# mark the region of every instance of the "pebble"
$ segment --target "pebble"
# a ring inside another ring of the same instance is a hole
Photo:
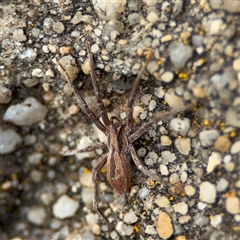
[[[146,234],[153,235],[158,233],[156,231],[154,225],[147,225],[145,231]]]
[[[156,225],[156,229],[159,236],[161,238],[165,239],[170,238],[173,233],[173,227],[171,221],[171,219],[168,214],[164,212],[160,212],[157,219]]]
[[[23,60],[29,63],[32,62],[34,62],[37,57],[37,53],[34,49],[30,48],[27,48],[27,49],[22,52],[24,53],[19,54],[18,57],[20,60]]]
[[[99,50],[99,46],[96,44],[95,44],[91,46],[91,52],[94,53],[98,52]]]
[[[23,103],[18,104],[9,106],[7,110],[4,115],[3,120],[6,121],[13,123],[14,125],[21,126],[30,126],[42,120],[46,117],[48,111],[46,107],[33,97],[27,97],[23,102]]]
[[[56,218],[63,219],[69,218],[74,216],[79,207],[79,202],[75,200],[74,200],[68,196],[67,195],[63,195],[54,203],[53,208],[53,213]]]
[[[219,214],[216,215],[212,217],[214,218],[212,218],[210,223],[211,223],[212,226],[216,228],[216,227],[222,223],[222,216]]]
[[[82,196],[82,200],[84,204],[88,206],[92,204],[93,200],[93,189],[88,187],[83,187],[82,190],[81,194]]]
[[[212,152],[208,160],[207,173],[209,173],[213,172],[213,171],[217,166],[221,164],[222,160],[222,157],[220,153],[216,152]]]
[[[190,221],[191,220],[191,216],[187,215],[183,216],[180,216],[179,218],[179,222],[180,224],[184,224]],[[180,237],[179,239],[181,239]]]
[[[219,136],[215,142],[214,145],[215,149],[218,150],[223,153],[228,151],[228,150],[230,147],[231,143],[228,137],[224,136]]]
[[[192,90],[195,97],[198,98],[205,98],[207,95],[206,90],[201,87],[194,87]]]
[[[240,140],[239,140],[235,142],[234,142],[231,147],[230,152],[232,154],[238,154],[240,151]]]
[[[27,38],[24,33],[22,29],[15,29],[13,33],[13,37],[16,41],[23,42],[27,40]]]
[[[199,210],[201,210],[201,211],[205,209],[207,206],[207,204],[203,202],[199,202],[197,205]]]
[[[58,22],[54,23],[52,27],[53,27],[53,30],[58,34],[62,34],[64,32],[65,28],[62,22]]]
[[[11,101],[12,97],[12,91],[1,84],[0,85],[0,104],[7,104]]]
[[[188,176],[186,172],[184,171],[181,173],[181,177],[180,178],[182,183],[185,183],[187,180]]]
[[[148,190],[147,187],[144,187],[140,189],[138,193],[139,198],[143,201],[145,201],[148,196],[149,196],[150,192],[149,188]]]
[[[166,35],[162,37],[161,38],[161,42],[163,43],[171,41],[173,37],[171,36],[173,35],[168,34],[170,35]]]
[[[174,66],[175,70],[177,70],[183,68],[188,60],[192,57],[192,49],[190,46],[183,44],[185,43],[179,42],[175,42],[171,43],[168,49],[170,56],[170,58]]]
[[[74,16],[71,20],[70,22],[75,25],[79,23],[81,21],[82,13],[80,12],[76,12]]]
[[[151,23],[155,23],[160,20],[158,16],[155,12],[151,11],[147,16],[147,21]]]
[[[170,71],[168,71],[164,72],[161,76],[161,81],[166,82],[164,83],[168,83],[171,82],[174,78],[174,73]]]
[[[203,182],[202,182],[200,186],[200,200],[207,203],[214,203],[216,198],[216,189],[215,185],[214,185],[207,181]]]
[[[169,127],[171,131],[172,131],[175,136],[179,135],[184,136],[186,135],[190,128],[190,120],[187,118],[179,119],[181,118],[174,118],[170,121],[170,125]]]
[[[199,136],[202,146],[206,147],[209,146],[213,145],[213,144],[219,136],[219,132],[216,130],[204,130],[200,132]]]
[[[190,196],[190,197],[195,195],[196,191],[191,185],[186,185],[184,188],[186,195]]]
[[[149,104],[149,111],[153,111],[156,107],[156,101],[155,100],[151,100]]]
[[[42,194],[41,192],[40,198],[41,202],[45,205],[47,206],[48,205],[53,202],[54,198],[53,194],[49,192],[43,192]]]
[[[233,127],[239,128],[239,120],[240,120],[237,113],[230,107],[226,112],[225,120],[227,125],[229,125]]]
[[[79,172],[79,180],[80,182],[83,186],[91,188],[92,186],[92,175],[91,171],[88,170],[87,172],[85,168],[81,168]]]
[[[39,78],[43,77],[44,73],[42,70],[43,69],[37,68],[35,69],[33,69],[32,74],[33,77],[38,77]]]
[[[137,153],[138,157],[143,158],[141,157],[145,157],[147,151],[146,148],[141,148],[137,150]]]
[[[77,145],[77,149],[82,149],[88,146],[93,145],[94,142],[93,142],[89,136],[83,136],[80,140],[78,144]],[[91,158],[95,156],[95,152],[93,151],[89,152],[85,152],[76,154],[76,156],[78,160],[82,160],[87,158]]]
[[[39,183],[44,179],[44,175],[41,171],[37,170],[35,170],[35,169],[31,171],[30,176],[33,182],[38,183]]]
[[[224,169],[225,167],[226,171],[231,172],[235,169],[235,163],[233,162],[229,162],[224,164]]]
[[[195,220],[194,223],[199,226],[204,226],[208,224],[209,220],[209,218],[205,216],[201,216],[200,214],[200,216],[198,215]]]
[[[164,97],[165,93],[165,90],[164,92],[162,85],[161,87],[155,88],[154,91],[154,95],[161,99]]]
[[[160,207],[165,208],[169,206],[170,202],[168,198],[164,196],[160,196],[162,197],[159,197],[155,199],[155,203]]]
[[[151,166],[153,166],[156,162],[157,164],[158,156],[155,152],[154,152],[149,152],[145,158],[144,161],[146,165]]]
[[[179,108],[184,107],[184,104],[181,98],[176,95],[173,89],[170,89],[165,93],[164,98],[164,99],[168,105],[172,108]]]
[[[1,126],[0,129],[0,140],[1,138],[0,145],[0,154],[8,154],[13,152],[20,147],[22,143],[22,139],[21,135],[20,135],[13,129],[3,129]]]
[[[80,109],[77,105],[73,104],[68,108],[68,112],[72,115],[76,115],[80,110]]]
[[[162,175],[168,175],[169,173],[168,169],[166,165],[161,164],[160,167],[160,171]]]
[[[141,21],[142,17],[139,13],[134,12],[134,13],[129,14],[128,17],[129,25],[133,25],[139,23]]]
[[[173,205],[174,211],[177,213],[181,213],[179,214],[185,215],[188,211],[188,205],[184,202],[179,202],[181,203],[176,203],[178,204]]]
[[[40,226],[44,225],[47,219],[47,214],[45,209],[41,206],[38,206],[30,208],[27,212],[27,217],[28,221],[35,225]]]
[[[170,146],[172,144],[172,140],[167,136],[162,136],[160,137],[161,145],[164,146]]]
[[[28,163],[32,165],[40,165],[41,163],[42,157],[43,159],[43,154],[41,153],[35,152],[37,153],[34,153],[30,154],[27,158]]]
[[[132,208],[131,210],[130,208],[129,212],[124,215],[124,222],[128,224],[132,224],[138,221],[138,218]]]
[[[40,81],[36,78],[28,78],[24,80],[23,81],[24,85],[30,88],[31,87],[32,87],[38,84],[39,82]]]
[[[188,155],[191,149],[191,143],[190,138],[182,138],[180,139],[176,139],[175,141],[175,145],[179,152],[184,155]]]
[[[68,55],[63,57],[59,60],[59,61],[64,69],[67,73],[72,81],[74,81],[77,77],[80,70],[79,69],[76,63],[75,57],[74,59],[72,56]],[[64,76],[64,73],[62,73],[62,70],[58,67],[59,72]]]
[[[176,160],[176,155],[175,154],[170,152],[171,151],[162,151],[161,156],[163,160],[164,161],[168,162],[172,162]]]

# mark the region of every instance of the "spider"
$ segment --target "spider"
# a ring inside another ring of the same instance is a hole
[[[65,156],[91,151],[101,148],[108,148],[108,152],[93,169],[92,174],[93,200],[93,207],[105,221],[107,223],[109,234],[110,232],[110,225],[107,219],[98,207],[98,193],[97,184],[98,174],[106,163],[107,169],[107,179],[112,187],[114,188],[119,195],[121,195],[127,192],[130,186],[131,178],[131,164],[128,156],[130,154],[134,162],[139,170],[152,179],[158,182],[162,182],[167,185],[173,185],[164,180],[158,175],[152,171],[147,169],[140,161],[136,151],[132,143],[135,141],[151,128],[152,125],[158,123],[158,122],[187,109],[193,106],[191,103],[181,108],[171,110],[171,111],[158,114],[153,118],[133,132],[133,106],[142,75],[145,73],[147,65],[151,58],[151,53],[147,58],[146,62],[140,70],[133,84],[127,106],[126,116],[126,120],[123,124],[116,116],[109,118],[100,95],[100,91],[98,86],[94,69],[93,59],[89,42],[86,40],[86,47],[90,63],[90,72],[92,83],[100,112],[102,123],[98,118],[90,109],[76,87],[72,82],[66,71],[59,61],[57,60],[58,69],[64,76],[74,93],[82,108],[96,127],[106,135],[107,139],[106,143],[102,142],[80,149],[70,150],[60,153]],[[182,192],[183,190],[180,186],[175,186]]]

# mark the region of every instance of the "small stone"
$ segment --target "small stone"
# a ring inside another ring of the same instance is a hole
[[[129,14],[128,17],[129,25],[133,25],[139,23],[140,22],[142,17],[141,16],[139,13],[134,12],[134,13]]]
[[[179,152],[184,155],[188,155],[191,149],[191,143],[190,138],[183,138],[179,139],[176,139],[175,141],[175,145]]]
[[[46,206],[53,202],[54,198],[53,194],[49,192],[43,192],[42,194],[41,192],[40,199],[45,206],[46,204]]]
[[[32,165],[40,165],[41,163],[41,159],[43,158],[43,154],[41,153],[33,153],[31,154],[27,157],[27,161]]]
[[[77,145],[77,149],[81,149],[92,145],[94,144],[93,140],[88,136],[83,136],[80,140]],[[95,156],[95,152],[93,151],[89,152],[77,153],[76,156],[79,161],[80,160],[93,157]]]
[[[171,108],[176,109],[174,108],[179,108],[184,107],[184,104],[181,98],[176,95],[173,89],[169,89],[164,96],[164,99]]]
[[[149,152],[145,158],[144,161],[146,165],[152,166],[157,162],[158,156],[155,152]]]
[[[39,82],[39,80],[35,77],[33,78],[28,78],[24,80],[23,81],[24,85],[30,88],[38,84]]]
[[[207,169],[207,173],[209,173],[213,172],[213,171],[217,166],[221,164],[222,160],[221,154],[217,152],[212,152],[212,153],[209,158],[208,163]]]
[[[81,21],[82,13],[80,12],[76,12],[74,16],[71,20],[70,22],[75,25],[79,23]]]
[[[41,171],[37,170],[32,170],[30,174],[30,176],[33,182],[38,183],[42,181],[44,177],[44,175]]]
[[[154,95],[161,99],[164,97],[165,93],[162,86],[161,87],[155,88],[154,93]]]
[[[218,192],[222,192],[226,190],[229,185],[229,183],[225,178],[221,178],[217,183],[217,187],[216,188]]]
[[[53,206],[53,213],[56,218],[63,219],[69,218],[74,216],[79,207],[79,202],[74,200],[66,195],[62,195]]]
[[[151,23],[154,23],[160,20],[158,16],[155,12],[151,11],[153,12],[150,12],[147,16],[147,21]]]
[[[236,59],[233,61],[233,67],[236,72],[239,71],[240,71],[240,57]]]
[[[232,145],[230,150],[231,154],[238,154],[240,151],[240,140],[237,141],[232,144]]]
[[[156,229],[159,236],[161,238],[165,239],[170,238],[173,233],[173,227],[171,221],[171,219],[168,214],[164,212],[160,212],[157,219],[156,225]]]
[[[173,35],[168,34],[170,35],[166,35],[162,37],[161,38],[161,42],[163,43],[171,41],[173,37],[171,36]]]
[[[190,221],[191,219],[192,218],[188,215],[184,215],[186,216],[180,216],[179,218],[179,222],[180,224],[184,224]],[[182,239],[180,238],[174,238],[177,239]]]
[[[216,227],[222,223],[222,216],[219,214],[218,214],[214,216],[213,217],[211,220],[211,225],[216,228]]]
[[[68,112],[72,115],[76,115],[80,110],[78,106],[74,104],[73,104],[68,108]]]
[[[139,197],[142,201],[145,201],[148,196],[150,192],[150,190],[149,190],[145,187],[144,187],[140,189],[138,193]]]
[[[177,214],[177,212],[183,215],[187,215],[186,214],[188,211],[188,205],[184,202],[179,202],[181,203],[176,203],[178,204],[173,205],[174,210]]]
[[[124,222],[126,222],[128,224],[132,224],[136,222],[137,222],[138,218],[135,213],[131,208],[129,211],[129,212],[124,215]]]
[[[171,151],[162,151],[161,156],[163,160],[164,161],[168,162],[172,162],[176,160],[176,155],[175,154],[170,152]]]
[[[10,102],[12,98],[12,91],[1,84],[0,85],[0,104],[6,104]]]
[[[200,200],[207,203],[214,203],[216,198],[216,189],[215,185],[214,185],[207,181],[203,182],[202,182],[200,186]]]
[[[184,188],[186,195],[190,196],[190,197],[195,195],[196,191],[191,185],[186,185]]]
[[[65,55],[70,53],[72,49],[72,47],[68,46],[62,46],[64,47],[60,47],[60,51],[61,55]]]
[[[86,206],[92,205],[93,199],[93,189],[88,187],[83,187],[82,190],[81,194],[83,203],[85,204],[83,205],[88,205]]]
[[[46,107],[39,102],[38,100],[33,97],[27,97],[23,102],[23,103],[15,105],[11,105],[7,110],[4,115],[3,120],[6,121],[13,123],[14,125],[21,126],[30,126],[44,119],[47,114],[48,111]]]
[[[202,202],[199,202],[198,205],[198,209],[202,211],[203,210],[207,207],[207,204]]]
[[[18,41],[21,42],[23,42],[27,40],[27,38],[24,33],[22,29],[15,29],[13,33],[13,38]]]
[[[43,77],[43,73],[44,74],[42,70],[43,69],[35,68],[37,69],[33,69],[32,74],[33,77],[38,77],[39,78]]]
[[[169,125],[170,130],[174,133],[175,136],[179,135],[184,136],[186,135],[190,128],[190,120],[187,118],[179,119],[181,118],[173,118],[170,122],[170,127]]]
[[[165,208],[169,206],[170,202],[168,198],[164,196],[160,196],[162,197],[159,197],[155,199],[155,203],[160,207]]]
[[[226,200],[225,207],[226,205],[226,210],[231,214],[236,214],[240,213],[240,202],[238,197],[228,197]]]
[[[95,44],[91,46],[91,52],[94,53],[98,52],[99,50],[99,46],[96,44]]]
[[[34,62],[37,57],[37,53],[34,49],[30,48],[29,48],[27,49],[26,49],[23,53],[18,56],[20,60],[23,60],[29,63],[32,62]]]
[[[161,81],[166,82],[164,83],[169,83],[170,82],[174,79],[174,75],[173,72],[168,71],[164,72],[161,76]]]
[[[219,34],[220,32],[221,25],[223,24],[223,20],[221,19],[216,19],[212,21],[210,19],[209,24],[209,31],[211,35]]]
[[[62,22],[57,22],[53,24],[53,30],[58,34],[62,34],[64,32],[65,28]]]
[[[168,169],[166,165],[161,164],[160,167],[160,171],[162,175],[168,175],[169,173]]]
[[[28,221],[37,226],[41,226],[45,224],[45,222],[47,219],[47,215],[46,211],[43,207],[39,206],[35,207],[33,207],[28,210],[27,213],[27,217]]]
[[[22,139],[21,135],[20,135],[13,129],[7,128],[9,129],[3,129],[1,126],[0,129],[0,154],[8,154],[14,152],[22,143]]]
[[[156,107],[156,101],[155,100],[151,100],[149,104],[149,111],[153,111]]]
[[[235,167],[235,163],[233,162],[227,162],[229,163],[225,163],[224,166],[227,171],[230,172],[234,171]]]
[[[183,44],[185,43],[179,42],[175,42],[171,43],[168,50],[169,50],[170,58],[174,66],[175,70],[177,70],[183,68],[188,60],[192,57],[192,49],[190,46]]]
[[[213,145],[213,144],[219,136],[219,132],[216,130],[202,130],[204,131],[200,132],[199,136],[202,146],[204,146],[204,147]]]
[[[157,234],[156,230],[155,229],[154,225],[147,225],[145,231],[144,230],[145,233],[150,235]]]
[[[196,225],[200,226],[204,226],[208,224],[209,220],[209,218],[205,216],[197,216],[194,222]]]
[[[172,140],[167,136],[161,136],[160,141],[161,141],[161,145],[164,146],[170,146],[172,144]]]
[[[206,91],[201,87],[194,87],[192,90],[195,97],[198,98],[205,98],[207,95]]]
[[[54,72],[50,69],[48,69],[45,73],[46,76],[49,77],[53,78],[54,76]]]
[[[87,170],[84,168],[82,169],[80,169],[79,174],[79,180],[82,185],[90,188],[92,187],[92,175],[91,171]]]
[[[182,183],[185,183],[187,180],[188,176],[186,172],[185,171],[181,173],[181,178],[180,178]]]
[[[215,149],[220,150],[218,151],[225,153],[223,152],[227,152],[230,147],[231,143],[229,139],[227,138],[229,137],[223,136],[219,136],[215,142],[214,145]]]
[[[239,122],[240,120],[238,115],[230,106],[227,111],[225,117],[226,124],[231,126],[234,127],[239,128]]]
[[[63,67],[64,69],[67,73],[72,81],[74,81],[77,77],[80,70],[79,69],[76,63],[75,57],[74,59],[73,57],[69,55],[67,56],[62,57],[59,61]],[[62,73],[62,69],[58,67],[59,72],[64,76],[64,73]]]

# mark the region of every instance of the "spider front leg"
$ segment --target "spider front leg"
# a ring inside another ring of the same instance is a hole
[[[92,178],[93,196],[93,207],[104,220],[106,223],[108,227],[108,232],[110,236],[110,225],[108,220],[103,214],[100,210],[98,206],[98,193],[97,184],[98,174],[105,164],[106,164],[107,160],[107,156],[108,155],[104,156],[102,160],[95,166],[92,172]]]
[[[150,178],[158,182],[161,182],[170,187],[174,186],[174,187],[178,189],[175,189],[176,193],[183,193],[185,192],[184,189],[179,186],[170,183],[166,181],[161,177],[153,172],[148,170],[140,161],[136,151],[132,144],[129,144],[128,148],[129,150],[133,160],[135,164],[138,168],[141,171]]]
[[[60,154],[64,156],[70,156],[81,153],[95,151],[93,150],[105,148],[107,147],[105,143],[101,142],[99,143],[98,143],[94,145],[88,146],[82,149],[75,149],[71,150],[61,151]]]

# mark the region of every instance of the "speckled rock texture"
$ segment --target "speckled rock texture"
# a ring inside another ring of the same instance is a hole
[[[239,207],[240,189],[239,170],[240,146],[239,132],[240,112],[240,43],[239,39],[240,23],[240,1],[214,0],[189,1],[169,0],[144,1],[128,0],[109,1],[95,0],[37,0],[31,1],[3,0],[0,4],[0,118],[1,122],[0,147],[1,160],[0,169],[1,190],[0,239],[85,239],[144,239],[148,240],[163,239],[228,239],[239,240],[240,211]],[[169,185],[162,182],[157,183],[145,175],[132,163],[132,177],[129,192],[119,197],[107,181],[105,167],[98,175],[98,189],[99,207],[110,222],[111,230],[109,237],[106,223],[93,209],[91,171],[106,153],[108,149],[100,149],[75,156],[63,157],[60,153],[62,149],[73,149],[105,141],[105,136],[97,132],[72,93],[71,89],[57,67],[57,61],[60,62],[92,111],[99,117],[100,113],[91,83],[89,60],[85,43],[89,41],[101,95],[109,116],[115,116],[124,122],[126,118],[127,103],[133,81],[151,51],[152,57],[142,78],[134,104],[134,130],[161,112],[195,103],[195,107],[157,123],[133,144],[143,165],[163,178]],[[170,184],[184,187],[185,194],[180,195]]]

